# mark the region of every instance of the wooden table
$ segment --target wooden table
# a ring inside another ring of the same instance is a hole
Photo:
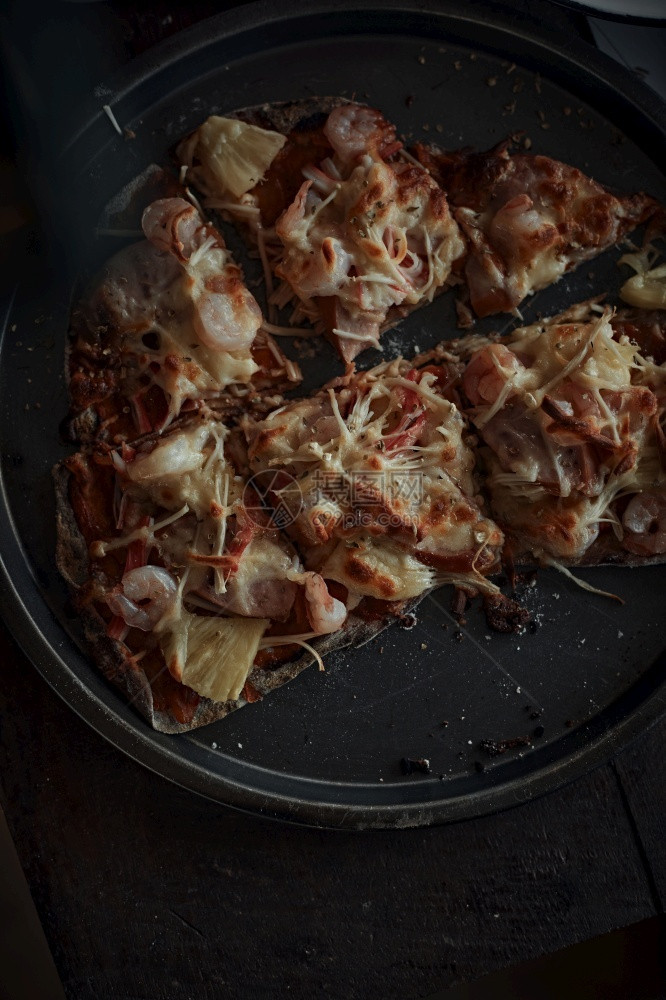
[[[666,895],[666,722],[661,723],[613,761],[559,791],[496,816],[440,828],[357,834],[322,832],[264,822],[200,799],[147,772],[90,731],[43,681],[0,626],[1,797],[12,833],[67,994],[77,1000],[197,1000],[327,996],[362,1000],[421,997],[453,984],[663,912]],[[110,33],[105,58],[95,64],[97,76],[186,23],[213,11],[217,5],[199,2],[182,9],[160,2],[139,13],[127,4],[65,5],[70,23],[101,26]],[[81,44],[79,72],[92,72],[93,58]]]
[[[0,693],[2,804],[66,992],[76,1000],[198,1000],[325,996],[363,1000],[422,997],[455,983],[664,912],[666,897],[666,834],[664,814],[666,779],[666,722],[662,722],[613,761],[558,792],[495,816],[444,827],[394,832],[334,833],[284,826],[246,816],[197,797],[144,770],[89,730],[44,682],[1,629],[0,646],[3,680]]]

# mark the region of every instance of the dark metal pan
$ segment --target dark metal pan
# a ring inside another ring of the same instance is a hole
[[[56,691],[101,734],[140,762],[185,787],[237,807],[302,823],[354,828],[413,826],[474,816],[514,804],[554,788],[599,763],[652,723],[665,710],[662,569],[586,571],[585,575],[599,587],[623,594],[625,606],[582,592],[550,572],[523,596],[534,613],[534,628],[518,638],[489,633],[482,615],[473,610],[461,629],[449,614],[450,592],[442,591],[422,604],[415,629],[389,629],[369,645],[330,657],[325,674],[313,669],[263,701],[191,736],[167,737],[153,732],[97,673],[79,647],[76,622],[68,617],[66,592],[54,566],[53,500],[49,468],[66,452],[57,430],[67,405],[61,371],[72,278],[51,280],[36,251],[8,308],[0,357],[1,522],[2,612],[21,644]],[[403,131],[453,147],[469,144],[484,148],[521,129],[532,138],[532,148],[574,163],[604,182],[627,191],[643,188],[664,199],[665,107],[643,84],[594,50],[537,30],[519,19],[503,20],[480,2],[457,14],[458,3],[419,4],[403,0],[358,8],[355,3],[255,5],[207,21],[150,53],[96,98],[61,164],[66,183],[60,190],[70,228],[59,222],[60,252],[80,268],[115,249],[110,240],[94,240],[94,227],[107,200],[151,162],[166,163],[173,142],[211,112],[316,94],[353,94],[383,109]],[[618,253],[611,253],[530,301],[525,319],[556,311],[599,290],[619,288]],[[405,351],[429,346],[454,332],[453,305],[447,296],[405,321],[399,343]],[[329,377],[337,362],[324,346],[307,371],[310,384]],[[529,736],[530,742],[491,759],[480,747],[481,741]],[[433,774],[404,776],[399,766],[402,757],[429,757]],[[115,133],[100,108],[105,102],[137,138],[126,140]]]

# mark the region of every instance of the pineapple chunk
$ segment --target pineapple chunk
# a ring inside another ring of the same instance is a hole
[[[172,675],[202,696],[217,702],[237,700],[252,668],[262,635],[270,623],[267,619],[206,617],[191,614],[183,610],[177,622],[169,624],[169,629],[160,636],[160,643],[168,667]]]
[[[623,300],[633,306],[650,310],[666,308],[666,264],[642,273],[638,273],[624,283],[619,294]]]
[[[271,163],[286,141],[285,136],[233,119],[212,115],[198,128],[196,153],[215,182],[216,194],[230,193],[237,198],[249,191],[262,179]]]

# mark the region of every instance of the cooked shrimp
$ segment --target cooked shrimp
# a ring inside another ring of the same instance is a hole
[[[176,598],[178,587],[172,576],[163,568],[149,565],[132,569],[123,576],[120,586],[106,597],[106,602],[113,613],[121,617],[128,626],[137,628],[143,631],[151,631],[164,616],[172,606]]]
[[[466,369],[463,379],[464,391],[472,405],[492,404],[497,400],[507,384],[518,374],[524,370],[524,366],[514,353],[501,344],[492,344],[476,352]]]
[[[654,555],[666,553],[666,495],[662,492],[642,492],[632,497],[622,517],[622,523],[625,530],[624,545],[630,552],[640,555]]]
[[[294,232],[299,224],[303,222],[305,216],[306,202],[308,193],[313,184],[312,180],[306,180],[300,187],[293,201],[285,210],[277,221],[275,226],[277,235],[282,239],[288,239]]]
[[[231,351],[246,348],[252,343],[262,322],[262,315],[259,305],[243,284],[238,269],[228,265],[226,278],[221,275],[219,282],[205,275],[206,280],[196,283],[192,291],[193,305],[193,323],[198,338],[203,345],[213,351]]]
[[[362,154],[367,153],[384,157],[400,148],[401,144],[395,140],[395,129],[379,112],[368,107],[349,103],[341,106],[331,112],[324,127],[324,132],[335,152],[344,163],[351,163]]]
[[[188,260],[205,239],[203,223],[195,207],[183,198],[166,198],[154,201],[144,211],[141,224],[146,237],[157,249],[172,253],[181,261]]]
[[[321,635],[334,632],[341,628],[347,616],[347,610],[343,603],[330,595],[325,581],[319,574],[312,572],[304,574],[303,581],[307,605],[308,618],[314,632]]]

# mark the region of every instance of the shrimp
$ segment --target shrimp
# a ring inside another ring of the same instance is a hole
[[[656,555],[666,553],[666,495],[662,492],[643,492],[633,496],[623,514],[622,523],[625,530],[623,546],[635,555]]]
[[[187,261],[203,242],[205,236],[202,231],[204,226],[198,212],[192,204],[181,198],[166,198],[154,201],[144,210],[141,223],[145,236],[157,249],[172,253],[181,261]]]
[[[306,180],[301,185],[293,201],[284,211],[277,221],[275,227],[277,235],[282,239],[286,240],[295,235],[297,229],[302,224],[305,217],[306,205],[308,193],[313,184],[312,180]]]
[[[233,351],[247,348],[253,341],[263,321],[260,307],[252,295],[244,286],[237,268],[228,265],[226,276],[220,275],[218,280],[213,276],[203,275],[204,280],[198,280],[194,273],[195,284],[192,290],[193,308],[193,326],[202,345],[213,351]]]
[[[321,635],[335,632],[341,628],[347,618],[347,609],[343,603],[330,595],[325,581],[319,574],[312,572],[303,574],[303,581],[307,606],[308,618],[314,632]]]
[[[145,235],[158,250],[168,252],[176,258],[187,275],[189,292],[192,302],[192,323],[198,339],[203,346],[214,352],[246,349],[253,341],[262,321],[259,305],[243,283],[240,269],[232,262],[222,239],[213,227],[203,222],[196,208],[182,198],[157,199],[143,212],[142,225]]]
[[[106,596],[105,600],[113,614],[121,617],[128,626],[137,628],[146,632],[152,630],[171,608],[176,600],[178,588],[174,579],[165,569],[156,566],[146,565],[131,570],[124,574],[120,586]]]
[[[491,344],[475,353],[464,374],[463,385],[465,393],[473,406],[491,404],[499,398],[507,383],[524,370],[524,366],[514,353],[501,344]]]
[[[386,157],[397,151],[403,145],[396,140],[394,127],[379,112],[368,107],[350,103],[336,108],[330,113],[324,128],[324,134],[343,163],[351,163],[365,152],[380,157]]]

